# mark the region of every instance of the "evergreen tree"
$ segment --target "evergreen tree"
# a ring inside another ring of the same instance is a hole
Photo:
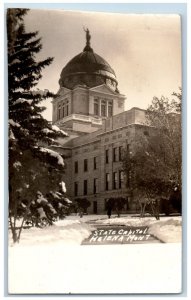
[[[8,9],[7,15],[8,65],[8,90],[9,112],[9,219],[14,242],[19,240],[21,231],[25,220],[37,216],[41,219],[40,208],[41,206],[45,208],[45,202],[49,207],[49,211],[55,209],[50,207],[51,201],[50,193],[55,196],[55,193],[59,192],[64,165],[64,161],[62,156],[47,147],[55,143],[58,137],[65,137],[66,134],[41,116],[46,107],[40,106],[41,102],[50,97],[55,97],[52,93],[47,90],[42,91],[35,88],[42,76],[41,73],[44,68],[52,63],[53,59],[49,57],[42,61],[37,61],[37,55],[42,48],[41,40],[38,36],[38,32],[26,32],[24,22],[24,17],[29,10],[23,9]],[[19,234],[16,229],[16,221],[18,217],[22,217],[23,221]],[[64,202],[63,192],[59,199],[65,207],[69,205],[68,199]],[[51,214],[47,214],[52,224]],[[45,215],[48,210],[44,209]]]

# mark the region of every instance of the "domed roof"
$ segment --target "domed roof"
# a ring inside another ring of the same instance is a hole
[[[93,51],[84,51],[77,55],[72,59],[68,62],[68,63],[63,69],[61,73],[61,77],[71,75],[75,73],[95,73],[100,74],[107,75],[115,79],[116,77],[114,70],[110,67],[110,66],[102,57],[95,53]]]
[[[86,33],[86,45],[83,51],[70,60],[67,64],[63,69],[61,73],[59,82],[60,86],[64,86],[68,88],[72,88],[78,84],[85,85],[89,87],[96,86],[100,84],[109,82],[109,84],[115,88],[117,88],[117,82],[115,72],[107,62],[107,61],[93,51],[93,50],[90,46],[90,38],[89,31],[87,28]]]

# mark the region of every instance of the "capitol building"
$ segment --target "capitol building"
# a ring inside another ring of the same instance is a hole
[[[65,156],[66,167],[65,169],[64,180],[66,184],[68,197],[72,200],[79,198],[86,198],[91,204],[88,209],[88,213],[100,214],[105,213],[106,201],[110,198],[123,198],[125,201],[124,212],[129,212],[135,210],[136,205],[129,187],[129,180],[123,170],[123,155],[133,150],[135,144],[136,136],[140,134],[148,134],[149,127],[145,125],[145,110],[134,107],[127,111],[124,110],[126,97],[119,92],[117,78],[115,72],[107,61],[99,55],[94,52],[90,44],[91,37],[88,29],[86,29],[86,44],[83,51],[70,60],[62,70],[60,75],[59,84],[60,87],[57,95],[52,102],[53,108],[52,119],[54,124],[68,133],[68,137],[59,141],[60,145],[55,149]]]

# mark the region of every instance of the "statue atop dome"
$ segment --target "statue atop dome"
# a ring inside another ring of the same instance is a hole
[[[83,26],[82,28],[85,33],[85,46],[82,52],[78,54],[70,60],[62,70],[60,77],[59,82],[60,87],[64,87],[69,89],[73,89],[76,85],[85,85],[90,88],[104,84],[108,85],[111,89],[116,90],[118,84],[114,70],[111,67],[106,60],[94,52],[90,45],[91,39],[90,31],[87,27]]]
[[[88,27],[87,29],[83,28],[86,33],[86,46],[90,46],[90,42],[91,36],[89,32],[89,31]]]

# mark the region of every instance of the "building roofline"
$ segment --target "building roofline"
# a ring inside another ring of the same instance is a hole
[[[104,135],[109,134],[115,131],[118,131],[125,128],[132,126],[132,125],[137,126],[152,127],[154,126],[150,126],[146,124],[140,124],[132,123],[127,125],[126,125],[122,127],[121,127],[108,131],[98,134],[97,137],[100,137]],[[100,139],[95,140],[93,142],[93,140],[86,143],[81,144],[76,146],[73,146],[72,149],[77,148],[93,143],[99,142]],[[88,135],[91,134],[90,132]],[[73,141],[75,140],[74,138]]]
[[[133,110],[138,110],[145,111],[146,113],[146,109],[144,109],[137,107],[133,107],[128,110],[126,111]]]
[[[88,89],[94,91],[94,89],[96,89],[100,87],[105,86],[109,89],[108,90],[112,92],[112,94],[116,95],[117,96],[122,96],[126,98],[127,97],[123,94],[118,93],[114,90],[109,87],[106,83],[104,83],[90,88]],[[95,91],[95,92],[99,92],[99,91]],[[103,92],[101,92],[100,90],[101,93],[105,93]]]

